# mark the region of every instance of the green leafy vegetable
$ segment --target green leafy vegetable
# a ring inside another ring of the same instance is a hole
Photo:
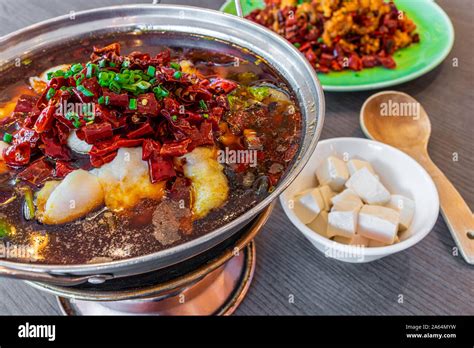
[[[256,100],[261,101],[270,95],[270,91],[269,87],[263,86],[260,87],[249,87],[248,90],[249,92]]]
[[[12,232],[12,227],[6,220],[2,219],[0,219],[0,238],[4,238],[9,236]]]

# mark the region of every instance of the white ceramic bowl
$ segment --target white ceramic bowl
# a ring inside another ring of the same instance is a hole
[[[358,263],[372,261],[406,249],[414,245],[424,238],[432,229],[437,219],[439,211],[439,200],[436,188],[430,176],[416,161],[400,150],[382,143],[362,138],[334,138],[319,142],[311,158],[299,175],[280,197],[280,201],[286,214],[290,220],[313,244],[318,250],[322,251],[325,255],[342,261]],[[351,246],[335,242],[318,234],[301,222],[290,207],[289,201],[298,193],[308,188],[316,187],[315,170],[322,161],[330,155],[335,155],[342,159],[345,155],[350,159],[355,158],[365,160],[370,162],[383,183],[392,194],[402,194],[414,200],[415,204],[415,211],[412,223],[408,229],[400,235],[400,242],[393,245],[381,247],[365,247]]]

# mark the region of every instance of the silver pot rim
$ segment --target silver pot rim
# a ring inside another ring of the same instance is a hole
[[[127,20],[128,17],[116,16],[125,13],[129,14],[144,15],[147,11],[157,16],[162,15],[160,11],[167,14],[182,15],[191,22],[202,21],[202,25],[211,18],[217,24],[226,25],[226,29],[229,33],[229,42],[248,49],[252,52],[264,58],[273,67],[281,73],[280,67],[290,63],[290,67],[285,67],[285,72],[301,72],[305,77],[304,81],[287,82],[297,97],[302,114],[305,121],[302,142],[297,159],[275,190],[251,209],[223,226],[193,240],[151,254],[97,264],[76,264],[72,265],[52,264],[34,264],[0,260],[0,266],[12,269],[17,269],[29,272],[44,272],[57,275],[72,274],[80,275],[93,274],[113,274],[121,269],[140,264],[151,264],[155,261],[175,253],[180,253],[194,244],[207,244],[221,235],[226,231],[235,230],[260,212],[285,190],[305,166],[315,148],[320,136],[324,119],[325,110],[324,93],[314,70],[299,51],[287,41],[275,33],[264,27],[242,18],[214,10],[182,5],[143,4],[106,7],[74,13],[75,19],[71,22],[70,15],[65,15],[37,23],[9,34],[0,38],[0,63],[5,60],[3,56],[8,49],[17,45],[21,46],[22,38],[32,36],[41,42],[41,37],[48,34],[48,30],[52,28],[56,30],[61,29],[69,22],[77,24],[92,17],[92,20],[101,20],[114,18]],[[273,51],[266,56],[261,47],[249,44],[241,45],[242,39],[237,40],[237,33],[249,35],[248,41],[260,37],[277,46],[271,46]],[[281,50],[291,54],[291,62],[288,56],[286,62],[273,62],[270,55],[280,53],[272,47],[277,47]],[[311,90],[303,91],[299,87],[304,84]],[[222,40],[226,35],[219,33],[220,37],[212,36]],[[140,28],[138,24],[130,22],[130,25]],[[176,31],[169,25],[170,32]],[[202,29],[199,35],[207,32]],[[194,34],[199,28],[188,34]],[[286,79],[292,78],[283,74]],[[193,13],[193,17],[186,16]],[[115,14],[115,17],[106,17]]]

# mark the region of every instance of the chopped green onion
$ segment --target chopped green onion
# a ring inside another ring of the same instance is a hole
[[[115,75],[114,81],[117,81],[119,84],[124,85],[129,84],[131,77],[132,76],[128,73],[120,73]]]
[[[65,118],[72,121],[73,125],[75,128],[79,128],[81,126],[81,122],[80,122],[78,114],[74,112],[68,112],[67,114],[66,112]]]
[[[176,71],[173,75],[173,78],[178,79],[180,79],[182,77],[182,73],[180,71]]]
[[[53,98],[56,93],[56,90],[54,88],[50,88],[47,93],[46,95],[46,99],[49,101],[52,97]]]
[[[47,80],[51,80],[53,76],[53,72],[48,72],[47,75]]]
[[[107,64],[107,61],[104,59],[103,59],[99,61],[99,67],[101,68],[105,68]]]
[[[115,77],[115,73],[111,72],[101,71],[98,76],[99,78],[99,85],[102,85],[100,86],[105,87],[109,85],[112,79],[113,80]]]
[[[301,44],[296,42],[297,43],[292,44],[297,48],[300,48],[301,46]]]
[[[83,69],[83,66],[82,65],[78,63],[79,64],[75,64],[70,67],[72,68],[70,68],[73,73],[77,73]]]
[[[79,119],[74,119],[73,122],[73,126],[76,128],[80,128],[81,126],[81,121],[80,123]]]
[[[13,141],[13,136],[9,133],[5,132],[3,136],[3,141],[7,143],[11,143],[12,139]]]
[[[110,101],[109,99],[111,98],[108,96],[106,96],[105,99],[105,105],[109,105]]]
[[[173,121],[177,121],[178,117],[177,115],[174,115],[171,117]]]
[[[137,99],[130,99],[129,104],[129,109],[132,110],[136,110],[137,108]]]
[[[147,70],[147,75],[151,77],[154,77],[155,75],[156,69],[155,67],[150,65]]]
[[[208,109],[206,103],[205,104],[204,100],[201,99],[199,102],[200,108],[204,110],[207,110]]]
[[[209,118],[209,114],[205,113],[204,112],[203,116],[206,120],[207,119]]]
[[[167,90],[160,86],[156,86],[158,87],[153,88],[153,91],[157,99],[161,99],[168,96],[169,94],[169,92]]]
[[[76,87],[78,91],[82,93],[84,96],[89,97],[93,97],[94,95],[95,94],[82,85],[79,85]]]
[[[143,80],[143,76],[142,76],[139,71],[137,74],[137,71],[133,71],[132,73],[131,71],[130,82],[131,83],[133,84],[138,82],[142,80]]]
[[[116,93],[120,93],[121,88],[119,84],[115,81],[112,81],[109,85],[109,89],[114,92]]]
[[[112,76],[106,71],[101,71],[98,76],[99,80],[107,81],[110,80],[110,76]]]
[[[65,72],[61,70],[56,70],[58,71],[53,72],[53,77],[61,77],[65,76]]]
[[[97,65],[89,63],[87,65],[86,77],[88,78],[92,78],[94,75],[94,71],[97,71]]]
[[[89,111],[86,115],[83,116],[83,119],[88,123],[90,123],[94,122],[95,118],[95,116],[94,112]]]
[[[126,85],[122,86],[122,90],[123,89],[127,91],[132,93],[136,93],[137,91],[137,86],[135,85]]]
[[[181,67],[179,63],[173,62],[171,64],[170,62],[170,67],[176,70],[180,70]]]
[[[137,83],[136,82],[135,86],[144,91],[150,88],[151,86],[151,84],[149,82],[145,81],[141,81]]]
[[[100,96],[98,99],[98,103],[101,105],[103,105],[105,103],[105,99],[104,96]]]
[[[117,66],[116,65],[114,62],[110,62],[109,65],[109,66],[113,68]]]
[[[76,85],[80,85],[85,78],[85,77],[84,73],[79,73],[75,75],[74,74],[74,78],[76,81]]]
[[[151,78],[149,75],[145,74],[140,74],[141,79],[147,81],[149,81]]]
[[[153,79],[149,80],[149,82],[152,86],[156,81],[156,78],[151,78]]]
[[[65,114],[65,117],[67,120],[78,119],[79,117],[77,113],[73,112],[70,111]]]
[[[128,60],[124,60],[122,64],[123,69],[124,68],[128,68],[130,65],[130,61]]]
[[[319,37],[317,40],[318,43],[323,43],[323,41],[324,41],[322,37]]]

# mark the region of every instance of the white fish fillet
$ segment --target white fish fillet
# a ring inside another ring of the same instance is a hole
[[[164,194],[165,182],[160,182],[152,184],[149,178],[147,162],[142,160],[142,147],[135,148],[120,148],[114,160],[90,172],[97,176],[103,189],[105,197],[105,203],[108,208],[117,212],[134,206],[142,199],[146,198],[160,200]]]
[[[60,224],[70,222],[85,215],[96,208],[102,205],[104,201],[104,193],[97,177],[82,169],[78,169],[68,174],[60,183],[52,181],[46,184],[37,194],[37,208],[38,206],[37,216],[38,220],[46,224]]]
[[[191,180],[193,192],[193,212],[194,218],[201,218],[208,214],[211,210],[219,207],[227,200],[229,189],[227,179],[223,171],[223,166],[217,162],[217,153],[215,148],[199,147],[191,152],[181,157],[186,160],[183,169],[185,176]]]

